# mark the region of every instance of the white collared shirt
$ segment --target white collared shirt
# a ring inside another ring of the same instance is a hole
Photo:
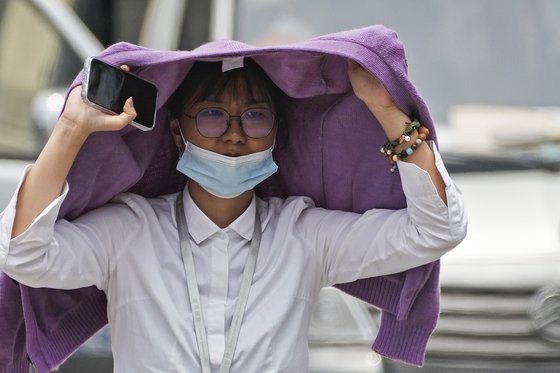
[[[363,278],[399,272],[437,259],[463,239],[466,231],[466,220],[460,193],[450,179],[438,154],[435,150],[437,166],[445,182],[448,206],[442,202],[428,174],[415,165],[399,161],[399,168],[408,208],[400,210],[376,209],[360,214],[315,208],[311,200],[304,197],[262,200],[254,197],[247,210],[227,228],[219,229],[193,202],[188,193],[184,194],[185,212],[189,226],[198,284],[208,337],[212,370],[217,372],[221,361],[253,229],[255,209],[258,204],[263,234],[255,272],[231,372],[304,372],[308,370],[307,332],[313,305],[322,287]],[[200,372],[197,347],[180,248],[174,209],[176,194],[148,200],[135,194],[123,194],[107,205],[86,214],[71,222],[64,220],[55,221],[61,204],[68,192],[67,184],[61,196],[51,203],[24,233],[10,241],[17,197],[17,192],[0,217],[0,269],[16,280],[29,286],[68,289],[95,285],[107,294],[115,372]]]

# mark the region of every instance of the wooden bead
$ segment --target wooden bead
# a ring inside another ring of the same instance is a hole
[[[427,135],[423,133],[420,133],[418,136],[418,138],[422,140],[423,141],[425,141],[427,137]]]

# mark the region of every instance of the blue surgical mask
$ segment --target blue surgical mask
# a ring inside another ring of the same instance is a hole
[[[273,146],[264,151],[237,157],[225,156],[196,146],[183,140],[185,144],[185,150],[178,163],[176,168],[210,193],[221,198],[235,198],[244,192],[252,189],[258,184],[276,172],[278,168],[272,157]]]

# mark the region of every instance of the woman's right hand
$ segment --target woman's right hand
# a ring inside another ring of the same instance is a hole
[[[117,131],[123,128],[136,118],[136,111],[134,108],[133,101],[131,97],[127,99],[123,107],[123,112],[118,115],[105,113],[85,103],[81,96],[81,92],[82,86],[80,85],[73,88],[68,97],[66,104],[59,121],[71,126],[81,134],[84,138],[95,132],[106,131]],[[122,64],[121,69],[128,71],[128,66]]]
[[[39,155],[34,165],[27,174],[19,190],[11,238],[16,237],[27,229],[36,217],[54,200],[60,195],[64,188],[64,183],[78,153],[84,142],[91,133],[102,131],[118,131],[135,119],[136,114],[131,97],[127,100],[123,108],[124,112],[119,115],[108,114],[90,106],[81,99],[81,86],[77,86],[70,92],[64,109],[45,146]],[[128,66],[120,66],[123,70],[128,71]]]

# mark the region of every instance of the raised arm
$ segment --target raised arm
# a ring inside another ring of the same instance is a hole
[[[26,230],[37,216],[55,199],[61,194],[66,178],[80,148],[91,133],[102,131],[115,131],[124,127],[136,117],[136,113],[131,97],[125,102],[123,114],[117,115],[106,114],[85,104],[81,98],[81,86],[77,86],[70,93],[64,110],[59,119],[48,141],[38,157],[34,165],[25,178],[18,195],[15,218],[11,234],[11,238],[18,236]],[[122,66],[125,70],[129,68]]]
[[[406,128],[406,123],[411,121],[411,118],[397,107],[384,87],[375,77],[363,69],[359,64],[352,60],[348,60],[348,72],[349,78],[356,96],[363,101],[380,123],[388,139],[391,140],[399,138]],[[445,184],[440,174],[436,168],[434,154],[430,148],[423,142],[412,154],[402,161],[413,163],[428,172],[437,190],[439,196],[446,205],[447,199],[445,191]]]

